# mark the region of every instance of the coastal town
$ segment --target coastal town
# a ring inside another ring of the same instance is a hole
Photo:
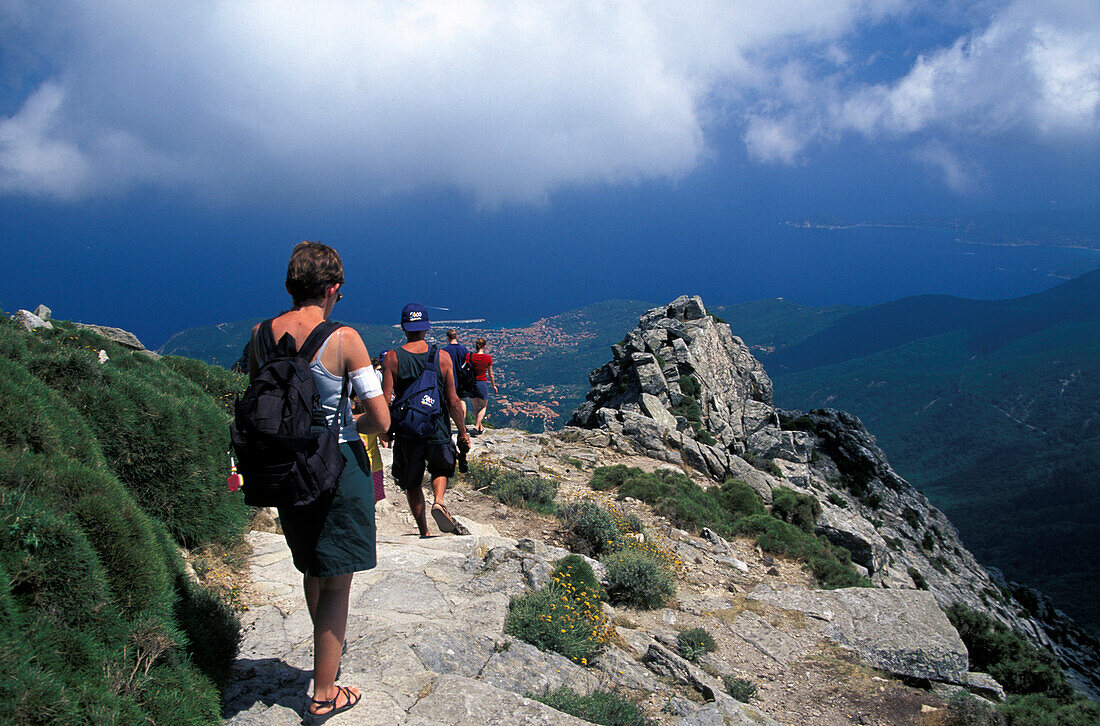
[[[472,351],[476,340],[483,337],[489,342],[489,352],[494,358],[493,373],[500,392],[491,400],[487,419],[491,425],[515,427],[537,432],[560,427],[583,396],[585,380],[579,380],[576,385],[554,385],[532,380],[538,361],[570,355],[581,342],[595,338],[596,333],[584,329],[583,323],[578,326],[580,332],[571,332],[563,328],[560,316],[540,319],[524,327],[512,328],[485,328],[477,323],[465,324],[455,321],[448,326],[441,324],[433,329],[435,343],[445,344],[445,327],[452,327],[458,332],[459,340]]]

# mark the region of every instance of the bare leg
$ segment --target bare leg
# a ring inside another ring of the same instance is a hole
[[[320,578],[312,577],[308,575],[303,575],[303,586],[308,610],[311,618],[311,622],[316,626],[316,614],[320,588],[319,583]]]
[[[311,589],[317,594],[311,612],[314,623],[315,659],[314,670],[314,699],[321,701],[332,699],[337,696],[335,681],[340,662],[346,631],[352,573],[325,578],[306,577],[307,605]],[[319,710],[322,714],[332,709],[316,709],[311,705],[311,711]],[[337,709],[347,703],[338,701],[335,705]],[[353,688],[351,693],[358,694],[358,690]]]
[[[426,517],[425,499],[423,489],[421,485],[414,485],[405,491],[410,510],[417,524],[420,536],[425,536],[429,534]]]
[[[442,505],[448,481],[448,477],[444,476],[440,476],[432,478],[432,486],[434,497],[433,504],[438,504]]]
[[[475,407],[475,428],[479,433],[483,431],[482,423],[487,409],[487,399],[474,398],[476,399],[472,399]]]

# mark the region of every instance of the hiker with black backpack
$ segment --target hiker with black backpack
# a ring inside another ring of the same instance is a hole
[[[451,441],[450,418],[457,428],[458,449],[464,456],[471,446],[455,385],[454,369],[451,357],[425,340],[430,324],[428,312],[422,305],[411,303],[402,310],[401,325],[408,340],[405,344],[387,353],[383,361],[382,397],[389,402],[392,393],[390,433],[384,438],[393,440],[393,476],[399,487],[404,490],[421,537],[430,537],[422,481],[425,468],[430,475],[434,499],[430,510],[440,532],[456,532],[456,523],[444,504],[444,496],[449,478],[454,474],[456,459],[455,444]]]
[[[470,351],[458,341],[457,331],[453,328],[446,330],[447,345],[442,349],[451,356],[454,371],[456,391],[460,401],[461,415],[465,419],[467,409],[465,399],[475,395],[477,391],[475,374],[468,360]]]
[[[390,428],[389,410],[365,345],[356,330],[328,320],[335,304],[341,299],[344,276],[340,257],[330,246],[304,241],[295,246],[287,269],[286,288],[293,300],[293,309],[253,327],[248,387],[238,402],[231,434],[244,479],[245,502],[257,506],[275,506],[296,568],[302,572],[305,596],[314,631],[313,692],[308,709],[309,716],[326,717],[353,708],[362,697],[358,689],[335,685],[344,646],[353,573],[376,567],[375,496],[365,449],[359,434],[382,433]],[[352,392],[362,401],[363,413],[354,415],[349,404]]]

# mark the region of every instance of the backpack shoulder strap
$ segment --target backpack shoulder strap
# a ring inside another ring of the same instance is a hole
[[[256,356],[257,360],[261,365],[269,359],[277,346],[273,333],[273,319],[266,319],[261,323],[256,335],[254,343],[256,347]]]
[[[300,348],[299,355],[308,361],[312,361],[317,352],[327,339],[338,329],[344,326],[340,323],[333,321],[322,321],[311,332]]]

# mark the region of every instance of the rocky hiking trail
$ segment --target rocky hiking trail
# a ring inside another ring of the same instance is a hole
[[[674,529],[638,501],[616,502],[618,508],[641,517],[648,530],[684,561],[676,598],[668,608],[652,611],[604,606],[617,631],[611,646],[587,668],[524,643],[502,632],[510,598],[546,584],[553,562],[566,554],[557,518],[506,506],[456,477],[448,494],[448,506],[471,534],[419,540],[401,492],[387,480],[387,499],[378,505],[378,568],[355,576],[340,684],[359,687],[365,697],[357,707],[330,720],[339,724],[587,724],[524,696],[566,685],[578,693],[609,689],[642,705],[650,719],[662,724],[938,724],[946,717],[945,700],[957,686],[915,687],[933,682],[970,683],[972,690],[996,686],[968,672],[964,646],[928,591],[868,589],[816,590],[799,563],[761,553],[749,539],[700,538]],[[245,588],[242,645],[224,696],[228,724],[298,724],[307,704],[312,664],[312,630],[297,572],[280,533],[251,531],[251,583]],[[559,502],[582,497],[608,498],[586,486],[594,466],[622,463],[652,471],[669,463],[587,445],[582,437],[491,429],[475,440],[472,455],[479,461],[559,480]],[[690,664],[677,655],[676,632],[702,626],[716,638],[717,650]],[[754,682],[757,694],[746,705],[725,694],[723,674]]]

